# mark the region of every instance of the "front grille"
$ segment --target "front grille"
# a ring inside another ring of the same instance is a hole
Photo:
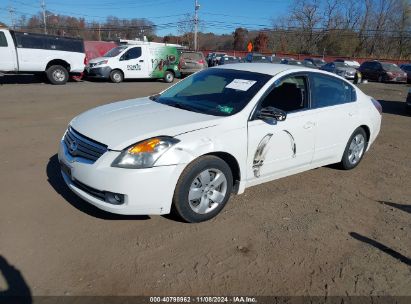
[[[74,157],[79,157],[90,160],[94,162],[102,155],[107,151],[107,146],[88,138],[76,131],[71,127],[69,127],[64,137],[64,142],[67,148],[70,155]]]

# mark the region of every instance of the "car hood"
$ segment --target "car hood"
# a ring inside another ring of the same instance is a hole
[[[223,117],[212,116],[180,109],[155,102],[146,97],[118,102],[98,107],[85,112],[74,118],[70,123],[71,127],[83,135],[108,146],[112,150],[121,150],[139,141],[156,136],[176,136],[180,134],[189,132],[218,125]]]

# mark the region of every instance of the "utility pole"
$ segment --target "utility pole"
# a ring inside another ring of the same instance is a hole
[[[98,27],[99,25],[98,30],[99,41],[101,41],[101,24],[99,21]]]
[[[200,7],[200,3],[199,5],[198,0],[195,0],[195,7],[194,24],[194,50],[197,51],[198,43],[198,37],[197,39],[198,33],[198,11]]]
[[[11,26],[14,30],[15,28],[15,20],[14,15],[15,11],[13,7],[11,5],[9,8],[10,19],[11,21]]]
[[[47,34],[47,30],[46,15],[46,7],[45,0],[42,0],[41,5],[42,10],[43,14],[43,18],[44,30],[44,34]]]

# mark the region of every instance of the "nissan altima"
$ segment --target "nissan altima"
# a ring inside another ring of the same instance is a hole
[[[364,94],[360,89],[335,74],[303,67],[278,64],[250,64],[244,63],[216,67],[198,72],[179,82],[157,95],[117,102],[92,109],[81,114],[71,121],[60,143],[59,156],[63,178],[70,189],[87,202],[106,211],[119,214],[165,214],[174,212],[187,222],[199,222],[211,219],[223,209],[232,194],[241,194],[249,187],[322,166],[337,163],[346,170],[355,168],[378,135],[381,123],[381,105],[373,98]]]

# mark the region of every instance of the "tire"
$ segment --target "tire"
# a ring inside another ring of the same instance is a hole
[[[174,73],[170,71],[166,71],[164,75],[164,78],[163,78],[166,83],[172,83],[174,80]]]
[[[110,72],[110,78],[111,82],[116,83],[120,83],[124,80],[124,76],[122,71],[118,70],[114,70]]]
[[[47,78],[51,84],[56,85],[62,85],[66,84],[69,78],[69,74],[66,68],[60,65],[52,65],[54,66],[50,66],[46,71],[46,74]]]
[[[188,165],[181,175],[176,186],[173,199],[172,211],[185,221],[191,223],[195,223],[209,220],[217,215],[223,209],[230,197],[233,186],[233,178],[231,170],[227,163],[215,156],[203,156]]]
[[[349,170],[355,168],[361,161],[367,149],[368,143],[367,135],[365,131],[361,126],[354,131],[347,144],[340,164],[341,168],[345,170]]]

